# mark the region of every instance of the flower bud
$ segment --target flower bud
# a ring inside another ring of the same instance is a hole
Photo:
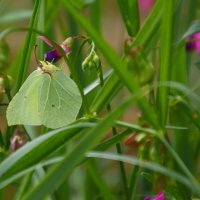
[[[14,151],[15,151],[21,147],[25,144],[27,143],[28,139],[28,137],[25,132],[19,131],[19,130],[15,133],[14,133],[10,140],[11,146],[11,150]]]
[[[85,70],[89,68],[89,63],[91,60],[91,56],[88,56],[83,60],[82,65],[82,69]]]
[[[99,56],[95,53],[94,54],[92,59],[94,63],[96,66],[97,69],[99,67],[101,63],[100,62]]]
[[[94,62],[93,61],[89,61],[88,65],[89,69],[95,68],[96,66]]]

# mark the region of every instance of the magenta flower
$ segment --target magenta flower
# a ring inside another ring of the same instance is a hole
[[[160,192],[154,197],[145,197],[144,200],[165,200],[164,196],[164,192],[162,191]]]
[[[196,53],[200,53],[200,32],[196,33],[186,38],[186,46],[185,46],[187,51],[195,51]]]
[[[140,11],[140,12],[142,15],[146,15],[151,9],[153,7],[154,1],[155,0],[139,0],[138,3]]]

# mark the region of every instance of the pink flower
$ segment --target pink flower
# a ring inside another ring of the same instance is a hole
[[[138,3],[140,11],[140,12],[142,15],[146,15],[151,9],[154,3],[154,0],[139,0]]]
[[[195,51],[196,53],[200,53],[200,32],[196,33],[186,38],[186,46],[185,46],[187,51]]]
[[[21,147],[25,144],[26,144],[29,139],[28,138],[28,137],[25,132],[18,130],[13,134],[13,135],[10,140],[11,146],[11,150],[14,151],[15,151]]]
[[[164,192],[162,191],[160,192],[154,197],[145,197],[144,200],[165,200],[164,196]]]

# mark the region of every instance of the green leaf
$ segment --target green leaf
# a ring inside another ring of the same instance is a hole
[[[27,125],[43,125],[49,128],[55,129],[60,127],[65,126],[75,120],[81,106],[81,97],[78,89],[75,83],[66,75],[58,68],[58,70],[54,72],[49,74],[49,72],[46,73],[40,69],[33,72],[28,78],[15,96],[10,103],[7,109],[7,115],[8,125],[16,125],[20,124]],[[49,63],[45,65],[42,68],[47,67],[55,66]]]

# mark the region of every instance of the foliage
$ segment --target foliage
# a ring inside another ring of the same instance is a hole
[[[199,168],[200,144],[200,137],[199,133],[200,125],[199,71],[198,66],[200,21],[195,21],[199,16],[198,0],[185,1],[181,0],[120,0],[116,1],[84,0],[50,0],[38,0],[30,1],[30,10],[19,4],[12,7],[11,2],[4,0],[0,2],[1,27],[0,40],[0,100],[1,116],[0,133],[0,199],[30,200],[49,199],[61,200],[74,199],[124,199],[128,200],[151,199],[179,199],[184,200],[200,198]],[[108,12],[116,12],[120,17],[111,18],[112,23],[117,23],[117,30],[110,28]],[[115,35],[120,28],[121,24],[126,37],[117,35],[117,44],[121,47],[113,49]],[[21,40],[17,41],[18,49],[13,46],[20,31]],[[149,1],[148,13],[142,6]],[[35,59],[31,59],[33,50],[35,50]],[[110,9],[110,2],[117,7]],[[38,61],[37,56],[42,60],[46,57],[44,61]],[[5,115],[7,109],[7,122]]]

